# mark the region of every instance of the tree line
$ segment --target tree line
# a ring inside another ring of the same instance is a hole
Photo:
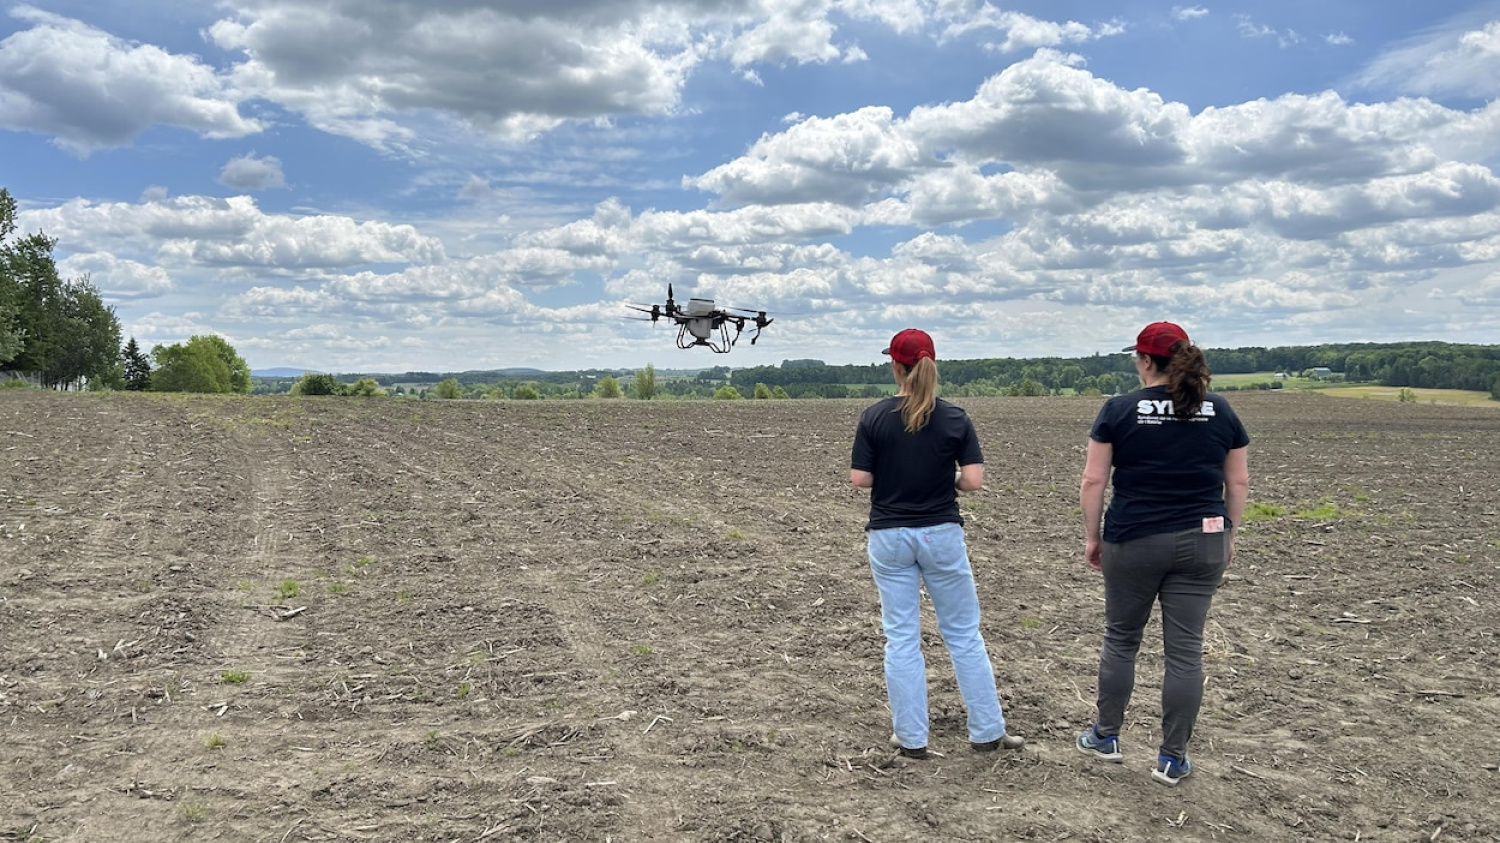
[[[194,336],[184,343],[155,346],[148,356],[132,336],[122,347],[120,322],[89,278],[62,279],[52,254],[57,241],[40,232],[17,235],[17,204],[7,190],[0,187],[0,382],[57,389],[109,389],[249,393],[251,382],[249,367],[226,340],[218,336]]]
[[[503,375],[495,371],[448,374],[408,372],[402,375],[361,375],[351,384],[329,375],[307,375],[299,379],[257,380],[255,392],[308,394],[387,394],[419,398],[513,399],[655,398],[668,399],[781,398],[877,398],[891,393],[892,382],[888,363],[861,365],[829,365],[817,360],[795,360],[776,365],[735,369],[720,365],[682,376],[660,378],[649,364],[645,370],[581,370]],[[1500,401],[1500,347],[1430,342],[1204,350],[1215,374],[1283,373],[1292,377],[1318,368],[1341,374],[1345,381],[1413,388],[1447,388],[1486,391]],[[1129,354],[1069,358],[943,360],[941,368],[945,397],[1036,396],[1055,394],[1119,394],[1137,388],[1139,381]],[[1279,388],[1280,382],[1269,376],[1265,382],[1249,388]],[[415,381],[428,386],[405,387]]]
[[[1285,373],[1291,376],[1319,368],[1342,374],[1344,381],[1399,387],[1489,391],[1493,399],[1500,400],[1500,346],[1433,342],[1368,343],[1260,348],[1204,349],[1205,358],[1214,374]],[[940,368],[945,396],[1036,395],[1065,393],[1116,394],[1136,388],[1138,381],[1130,354],[1119,354],[1069,358],[942,360]],[[841,385],[851,398],[859,385],[891,383],[889,364],[849,365],[824,365],[816,361],[797,360],[778,365],[735,369],[730,382],[741,390],[760,384],[783,388],[794,396],[847,397],[836,392]]]

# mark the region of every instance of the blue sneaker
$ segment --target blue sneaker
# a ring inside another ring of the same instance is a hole
[[[1159,756],[1156,766],[1152,773],[1152,778],[1156,781],[1168,786],[1176,786],[1178,782],[1192,774],[1192,765],[1187,758],[1178,759],[1172,756],[1163,754]]]
[[[1116,763],[1121,763],[1123,758],[1120,749],[1120,742],[1118,736],[1103,737],[1098,734],[1096,727],[1091,725],[1089,729],[1077,737],[1076,746],[1079,751],[1096,758]]]

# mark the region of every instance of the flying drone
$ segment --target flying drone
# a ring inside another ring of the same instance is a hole
[[[754,346],[762,329],[774,321],[766,312],[735,307],[715,307],[713,299],[690,298],[686,307],[677,305],[673,297],[673,288],[669,282],[665,304],[646,305],[627,304],[629,308],[648,314],[648,317],[630,317],[654,323],[665,317],[679,326],[676,344],[679,349],[687,349],[697,346],[705,346],[717,353],[726,353],[731,350],[747,323],[754,326],[755,332],[750,341]],[[731,336],[730,325],[734,330]]]

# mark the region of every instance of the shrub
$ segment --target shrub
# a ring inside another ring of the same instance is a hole
[[[333,376],[329,374],[306,373],[290,388],[290,394],[308,396],[336,396],[344,393],[344,386]]]

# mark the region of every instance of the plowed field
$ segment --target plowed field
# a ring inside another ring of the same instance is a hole
[[[0,392],[0,839],[64,841],[901,840],[1492,840],[1500,838],[1500,640],[1500,411],[1263,393],[1230,395],[1251,433],[1251,499],[1263,518],[1249,524],[1209,621],[1206,701],[1193,746],[1196,776],[1171,790],[1149,780],[1159,721],[1160,642],[1152,624],[1124,737],[1125,765],[1102,765],[1073,751],[1072,736],[1090,722],[1103,605],[1099,577],[1084,567],[1076,490],[1097,398],[966,399],[988,458],[986,489],[963,498],[989,644],[1012,731],[1029,738],[1022,752],[971,753],[952,671],[929,624],[934,760],[901,760],[888,747],[878,603],[862,551],[867,495],[847,484],[849,448],[862,401],[633,402],[404,402],[396,400],[64,394]]]

